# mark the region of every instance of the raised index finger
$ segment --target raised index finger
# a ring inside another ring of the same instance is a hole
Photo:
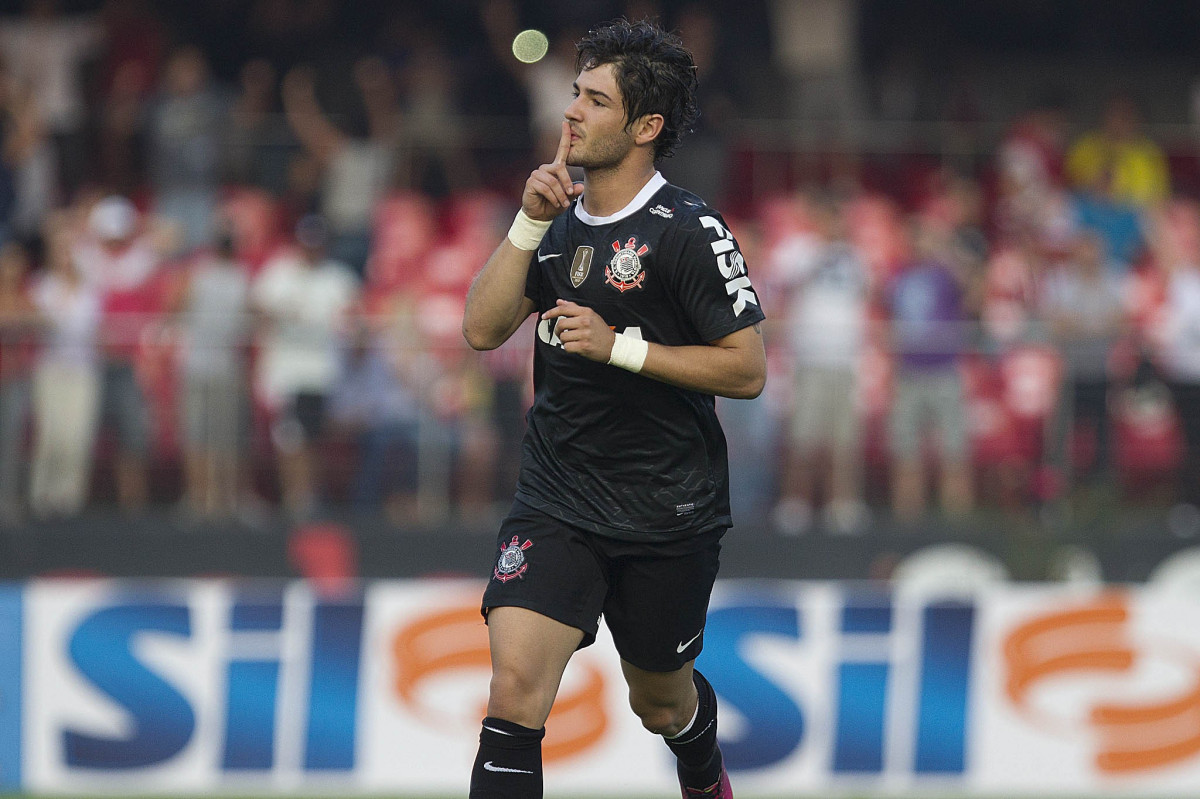
[[[565,118],[562,122],[562,128],[560,140],[556,154],[553,163],[565,165],[566,161],[571,145],[571,131],[569,122]]]

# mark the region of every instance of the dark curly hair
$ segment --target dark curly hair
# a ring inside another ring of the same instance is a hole
[[[617,85],[621,92],[628,131],[639,118],[649,114],[662,114],[665,125],[653,144],[655,161],[672,155],[682,136],[690,131],[699,116],[696,100],[697,80],[694,59],[677,35],[665,31],[648,21],[631,22],[622,19],[591,31],[577,43],[576,70],[582,72],[606,64],[613,64]]]

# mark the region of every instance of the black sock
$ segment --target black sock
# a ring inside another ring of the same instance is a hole
[[[690,727],[674,738],[664,739],[677,758],[678,775],[685,786],[701,789],[710,787],[720,779],[722,761],[717,746],[717,701],[715,693],[709,683],[699,671],[693,671],[693,679],[698,695],[698,706],[696,716]]]
[[[472,772],[469,799],[540,799],[543,794],[541,743],[546,729],[535,730],[501,719],[487,717],[483,721],[478,752]]]

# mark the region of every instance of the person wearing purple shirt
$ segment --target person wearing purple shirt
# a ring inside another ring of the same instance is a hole
[[[915,230],[915,251],[913,259],[902,267],[891,283],[887,296],[892,325],[891,347],[895,364],[894,395],[889,418],[889,441],[892,459],[892,508],[897,521],[910,522],[920,517],[926,506],[923,442],[931,432],[936,432],[940,458],[940,500],[943,512],[956,516],[969,511],[973,503],[973,484],[969,460],[965,392],[958,362],[968,346],[967,311],[967,278],[943,231],[927,221],[918,221]]]

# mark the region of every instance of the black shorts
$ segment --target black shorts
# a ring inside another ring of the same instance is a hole
[[[676,671],[700,654],[708,604],[719,566],[720,542],[726,528],[718,528],[676,541],[657,543],[631,542],[600,536],[557,519],[517,501],[502,524],[498,538],[497,557],[481,604],[485,619],[490,608],[502,606],[524,607],[583,631],[582,649],[594,642],[602,614],[621,658],[642,670],[658,672]]]

